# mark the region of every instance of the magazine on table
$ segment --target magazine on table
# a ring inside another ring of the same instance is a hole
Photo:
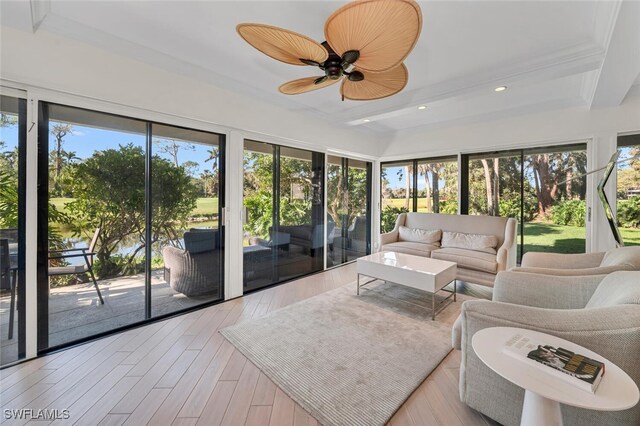
[[[504,352],[531,365],[537,366],[546,373],[551,374],[568,382],[583,390],[594,393],[605,372],[605,365],[600,361],[594,360],[583,355],[577,354],[564,348],[541,344],[521,334],[516,334],[505,343]]]

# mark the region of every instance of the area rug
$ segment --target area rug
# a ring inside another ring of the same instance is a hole
[[[283,308],[262,317],[246,321],[221,330],[222,334],[289,396],[325,426],[336,425],[384,425],[409,396],[451,351],[451,322],[459,310],[460,296],[456,305],[445,308],[433,322],[425,307],[430,305],[429,296],[425,293],[398,285],[377,282],[356,296],[354,283]]]

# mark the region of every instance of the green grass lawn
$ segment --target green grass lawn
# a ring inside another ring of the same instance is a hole
[[[193,215],[209,215],[218,213],[218,198],[217,197],[213,198],[198,198],[196,208],[192,212]],[[65,212],[65,204],[72,202],[74,198],[51,198],[50,200],[53,205],[60,211]]]

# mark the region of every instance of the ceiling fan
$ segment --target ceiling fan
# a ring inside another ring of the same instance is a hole
[[[384,98],[398,93],[407,85],[408,71],[403,62],[415,46],[421,30],[422,18],[420,7],[415,0],[355,0],[335,11],[326,21],[324,31],[326,41],[319,43],[303,35],[285,29],[263,24],[244,23],[237,26],[237,30],[241,37],[255,48],[274,59],[293,65],[318,67],[324,75],[293,80],[280,86],[279,91],[284,94],[295,95],[326,87],[342,80],[341,88],[342,100],[372,100]]]

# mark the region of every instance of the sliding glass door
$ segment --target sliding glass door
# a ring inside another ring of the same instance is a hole
[[[224,164],[222,144],[224,138],[217,134],[152,123],[151,188],[151,215],[150,240],[152,244],[152,254],[150,268],[150,278],[152,316],[167,314],[210,301],[221,300],[223,296],[224,244],[223,225],[220,219],[224,202],[223,188],[221,184]]]
[[[381,166],[381,200],[380,207],[381,221],[380,219],[381,232],[387,232],[393,229],[397,215],[401,213],[416,210],[417,202],[414,203],[414,189],[417,185],[417,176],[414,176],[414,161],[407,161],[403,162],[383,163]]]
[[[518,219],[520,236],[518,252],[518,262],[526,251],[569,253],[583,253],[586,248],[586,176],[586,144],[573,144],[552,147],[463,155],[463,167],[468,171],[462,176],[464,189],[461,213],[511,217]]]
[[[25,210],[26,158],[26,100],[8,96],[0,96],[0,320],[0,354],[1,366],[14,362],[25,356],[25,256],[24,249],[26,208]]]
[[[371,253],[371,163],[347,158],[329,155],[327,162],[327,266],[333,266],[348,262]]]
[[[619,228],[626,246],[633,245],[640,245],[640,134],[621,136],[618,138],[619,162],[617,168],[617,212],[616,216]]]
[[[381,168],[381,232],[388,232],[393,229],[398,214],[405,212],[418,212],[448,214],[458,214],[458,160],[456,156],[448,156],[413,160],[398,162],[382,163]]]
[[[244,291],[250,291],[323,269],[324,253],[324,154],[310,151],[247,140],[244,145],[244,204],[245,210],[243,255]]]
[[[38,289],[39,329],[38,344],[40,350],[67,344],[207,302],[222,299],[221,254],[218,195],[221,177],[218,167],[222,145],[221,136],[61,105],[41,103],[40,107],[39,230],[39,278]]]

